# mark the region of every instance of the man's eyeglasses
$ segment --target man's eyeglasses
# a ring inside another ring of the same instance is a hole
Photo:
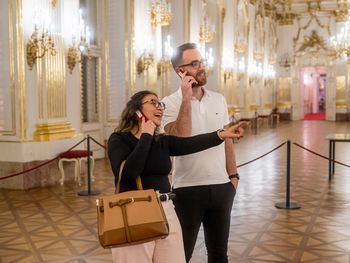
[[[153,105],[154,107],[159,108],[164,110],[165,108],[165,104],[164,102],[153,99],[151,100],[142,102],[142,105],[148,103]]]
[[[203,60],[195,60],[187,64],[184,64],[177,67],[182,67],[191,66],[195,69],[198,69],[202,63],[202,65],[207,65],[207,60],[205,59],[201,59]]]

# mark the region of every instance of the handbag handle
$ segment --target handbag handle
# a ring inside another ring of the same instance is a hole
[[[115,188],[115,192],[116,194],[120,192],[120,185],[122,172],[125,164],[126,160],[123,160],[120,166],[119,173],[119,175],[116,190]],[[139,190],[143,190],[143,188],[140,176],[137,176],[136,181],[137,189]]]

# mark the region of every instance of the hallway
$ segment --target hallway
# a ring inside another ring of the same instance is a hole
[[[291,177],[291,199],[301,205],[301,209],[295,210],[275,209],[275,202],[285,202],[286,152],[286,144],[284,146],[261,159],[239,168],[241,179],[232,211],[231,231],[229,245],[229,262],[234,263],[272,262],[276,263],[289,262],[337,262],[346,263],[350,262],[350,168],[336,164],[335,176],[331,182],[328,181],[328,161],[312,154],[292,144]],[[81,187],[72,182],[61,186],[34,189],[26,191],[0,190],[0,263],[64,262],[89,263],[111,262],[110,251],[100,247],[96,235],[96,225],[95,196],[87,197],[78,196],[77,192],[86,189],[85,184]],[[328,156],[328,142],[324,138],[330,133],[350,133],[350,122],[306,121],[280,122],[277,128],[262,128],[257,135],[248,132],[246,136],[235,145],[237,164],[242,164],[264,154],[288,140],[299,144],[322,155]],[[94,172],[96,179],[92,189],[101,191],[103,195],[113,194],[113,180],[108,161],[98,160]],[[336,143],[336,160],[350,166],[350,143]],[[201,230],[191,263],[206,263],[205,247]]]

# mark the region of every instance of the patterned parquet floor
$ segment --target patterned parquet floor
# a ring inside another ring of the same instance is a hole
[[[287,141],[291,140],[291,174],[290,201],[300,205],[301,209],[276,209],[275,204],[281,202],[286,203],[286,145],[255,161],[239,168],[241,179],[232,211],[231,230],[229,244],[229,261],[233,263],[254,263],[311,262],[320,263],[327,262],[350,263],[350,167],[336,165],[334,179],[328,181],[328,161],[297,146],[294,142],[322,155],[328,156],[328,142],[323,138],[330,133],[350,133],[350,122],[305,121],[281,122],[276,128],[262,127],[257,134],[248,132],[242,140],[235,144],[237,164],[243,164],[266,153]],[[63,186],[59,185],[45,188],[38,188],[25,191],[0,189],[0,263],[65,262],[90,263],[111,262],[110,250],[101,248],[97,240],[96,225],[95,196],[78,196],[78,192],[86,189],[86,185],[79,186],[73,182],[68,182]],[[103,194],[113,194],[113,178],[107,160],[98,160],[94,172],[96,179],[92,186],[93,190],[99,190]],[[350,143],[336,143],[336,160],[350,166]],[[201,230],[191,263],[206,263],[205,247]]]

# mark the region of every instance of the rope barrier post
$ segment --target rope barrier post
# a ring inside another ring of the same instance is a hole
[[[254,124],[254,134],[257,134],[258,132],[258,115],[257,111],[255,111],[254,116],[253,122]]]
[[[284,203],[285,202],[276,203],[275,206],[276,208],[285,209],[298,209],[302,207],[297,203],[293,202],[290,202],[290,182],[291,156],[291,142],[289,139],[287,142],[287,169],[286,188],[286,202]]]
[[[86,191],[82,191],[78,193],[78,195],[83,196],[97,195],[100,194],[100,191],[94,190],[96,191],[91,190],[91,159],[90,142],[90,136],[88,135],[86,136],[87,140],[87,180],[88,190]]]
[[[332,155],[333,151],[332,150],[332,140],[329,140],[329,181],[331,181],[332,173],[332,158],[333,160]]]

